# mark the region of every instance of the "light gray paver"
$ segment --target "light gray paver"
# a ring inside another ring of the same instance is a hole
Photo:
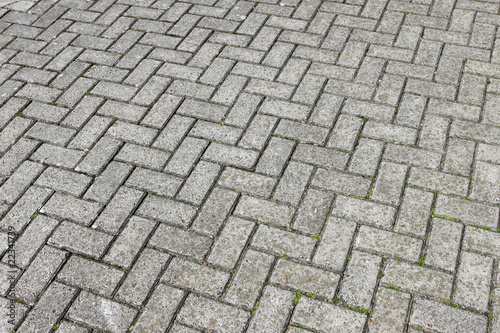
[[[370,308],[371,300],[373,296],[380,264],[382,259],[378,256],[356,251],[353,251],[345,272],[341,287],[339,297],[351,306],[362,307],[366,309]]]
[[[485,332],[487,325],[487,317],[482,315],[451,307],[441,303],[424,299],[417,299],[415,303],[413,312],[410,318],[410,323],[429,329],[434,329],[443,331],[450,330],[458,332]]]
[[[340,332],[362,332],[366,319],[365,315],[349,310],[343,307],[330,304],[308,298],[303,298],[299,303],[295,310],[291,321],[309,327],[316,329],[323,332],[333,331]]]
[[[192,262],[175,257],[171,262],[161,280],[173,284],[217,297],[221,294],[226,283],[229,278],[230,274],[226,272],[220,271]]]
[[[385,288],[379,288],[377,294],[374,308],[369,325],[369,332],[388,332],[394,333],[402,331],[405,325],[405,318],[410,302],[410,295],[389,289]]]
[[[293,307],[293,302],[295,297],[294,293],[276,288],[272,286],[266,286],[260,299],[259,306],[255,314],[250,323],[248,332],[258,332],[263,329],[267,332],[281,332],[285,326],[289,315]]]

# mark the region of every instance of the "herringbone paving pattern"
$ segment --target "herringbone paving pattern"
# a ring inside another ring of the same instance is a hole
[[[0,272],[1,332],[307,332],[500,332],[500,249],[499,208],[500,142],[500,0],[477,0],[0,0]]]

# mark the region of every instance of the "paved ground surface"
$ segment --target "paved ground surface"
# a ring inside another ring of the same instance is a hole
[[[0,1],[0,183],[0,254],[1,332],[182,332],[233,332],[500,332],[499,216],[500,114],[500,2],[459,0],[348,0],[344,1],[286,0],[239,1],[235,0],[43,0],[39,1]]]

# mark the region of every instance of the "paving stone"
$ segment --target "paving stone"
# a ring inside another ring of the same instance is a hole
[[[50,330],[58,320],[59,316],[63,313],[65,309],[71,302],[77,291],[76,289],[55,282],[49,286],[49,287],[42,296],[37,304],[30,312],[19,329],[24,331],[41,330]]]
[[[41,141],[45,141],[57,145],[66,145],[71,139],[75,132],[74,130],[59,126],[38,122],[25,134],[28,136]]]
[[[270,140],[268,145],[264,151],[261,158],[260,158],[255,170],[260,173],[269,174],[267,175],[276,176],[280,175],[285,166],[287,160],[292,152],[294,145],[293,141],[274,137],[270,139]]]
[[[44,203],[50,196],[53,191],[32,186],[30,186],[16,203],[4,217],[2,221],[3,223],[3,229],[9,229],[14,232],[19,233],[31,220],[34,214],[40,210]]]
[[[260,290],[268,273],[274,258],[269,255],[251,250],[248,250],[242,260],[240,267],[226,293],[224,299],[231,303],[241,305],[251,309],[259,295]]]
[[[16,295],[25,302],[30,305],[34,304],[46,286],[51,280],[65,260],[68,253],[48,246],[44,246],[21,277],[16,284]]]
[[[122,163],[116,162],[111,162],[103,172],[96,178],[94,182],[86,192],[83,198],[97,201],[102,203],[106,203],[114,194],[125,178],[129,175],[132,168],[131,166]]]
[[[44,187],[48,187],[58,191],[66,192],[72,194],[79,197],[88,186],[91,181],[91,177],[81,174],[53,167],[49,167],[42,173],[35,183],[37,185]]]
[[[309,107],[302,105],[283,101],[267,98],[266,98],[259,110],[260,113],[271,115],[278,117],[287,118],[294,120],[305,120],[309,113]]]
[[[438,195],[438,197],[435,208],[435,214],[441,216],[455,218],[466,224],[476,224],[482,226],[486,226],[495,229],[497,228],[497,222],[500,209],[478,203],[472,202],[466,200],[442,195]]]
[[[333,195],[325,191],[321,191],[312,189],[309,189],[306,194],[304,199],[298,211],[297,216],[293,224],[293,228],[300,231],[312,234],[319,234],[323,227],[324,222],[326,219],[333,199]]]
[[[297,206],[300,201],[308,181],[312,173],[314,168],[311,166],[300,163],[291,162],[286,168],[282,177],[276,188],[276,190],[273,198],[279,201],[291,204]]]
[[[84,200],[65,194],[55,193],[50,199],[42,208],[40,212],[79,222],[83,224],[88,225],[96,218],[98,213],[101,209],[101,205],[97,203]]]
[[[119,237],[115,241],[103,259],[111,264],[129,268],[145,242],[147,238],[155,226],[154,222],[148,220],[133,216],[122,231]]]
[[[403,165],[383,162],[381,162],[379,171],[371,199],[395,205],[399,202],[407,172],[408,167]]]
[[[285,205],[276,203],[272,201],[263,200],[255,197],[245,195],[240,198],[239,202],[234,211],[234,214],[250,218],[255,220],[260,223],[267,223],[279,226],[288,226],[294,214],[294,209]]]
[[[500,244],[498,235],[492,232],[480,229],[473,227],[466,226],[463,241],[463,248],[468,249],[492,256],[496,256],[498,247]]]
[[[39,249],[43,246],[47,239],[54,229],[60,222],[56,220],[39,214],[35,219],[33,219],[20,237],[15,241],[16,259],[16,265],[22,268],[26,268],[37,253]],[[7,237],[5,243],[7,245]],[[3,261],[7,261],[6,257]]]
[[[212,163],[208,163],[204,161],[200,161],[193,170],[177,196],[177,198],[183,200],[199,205],[204,201],[206,195],[209,191],[219,174],[221,169],[219,165]]]
[[[405,127],[401,127],[387,124],[368,121],[365,125],[362,132],[363,135],[376,139],[379,139],[400,144],[405,144],[410,145],[414,144],[416,137],[416,131]]]
[[[450,271],[454,271],[456,265],[456,261],[459,253],[459,249],[460,239],[462,235],[463,227],[460,223],[433,218],[432,223],[432,228],[429,239],[428,248],[426,252],[425,263],[434,266]]]
[[[282,285],[318,296],[324,297],[329,299],[333,298],[340,277],[336,274],[331,272],[326,272],[317,268],[295,263],[290,261],[280,259],[277,264],[271,277],[270,282]]]
[[[338,271],[342,271],[344,267],[344,263],[347,258],[347,256],[356,227],[355,223],[331,217],[328,220],[324,229],[319,246],[313,258],[313,262],[317,265],[324,266],[324,267]]]
[[[374,176],[377,170],[378,165],[380,161],[379,157],[382,153],[384,147],[384,143],[378,140],[367,139],[365,138],[361,138],[355,150],[349,167],[349,171],[368,176]],[[348,150],[352,150],[352,146],[351,148]]]
[[[239,257],[241,252],[245,246],[255,224],[251,222],[236,218],[230,217],[219,237],[216,241],[209,257],[208,258],[208,262],[221,266],[228,269],[232,269],[235,265]]]
[[[363,225],[360,228],[354,245],[358,248],[369,250],[373,252],[377,252],[394,257],[400,257],[412,261],[418,261],[418,260],[422,246],[422,241],[418,239],[409,237],[383,230]]]
[[[453,330],[457,332],[482,332],[486,330],[487,324],[487,317],[443,304],[439,302],[418,298],[413,307],[413,312],[410,318],[410,323],[429,329],[444,330]]]
[[[499,250],[497,177],[500,161],[498,103],[500,92],[500,54],[494,28],[500,24],[498,3],[461,0],[416,1],[350,0],[344,3],[313,0],[269,0],[259,3],[229,0],[178,0],[0,1],[0,218],[0,243],[2,290],[8,288],[9,238],[19,237],[14,244],[20,303],[0,298],[0,303],[16,305],[19,331],[53,330],[73,332],[145,330],[181,332],[223,331],[380,331],[496,331],[498,326],[497,259]],[[353,269],[352,250],[378,262],[372,272]],[[162,275],[180,262],[197,271],[179,269],[167,284],[159,283]],[[114,283],[100,284],[100,269],[120,272]],[[346,307],[359,303],[372,313],[367,316]],[[463,310],[433,301],[429,297],[471,308]],[[350,300],[342,307],[330,302],[336,296]],[[293,289],[310,295],[299,300]],[[8,317],[2,317],[0,327],[9,327]],[[89,265],[74,265],[78,258]],[[493,313],[490,325],[485,312]]]
[[[104,133],[110,124],[111,124],[112,120],[108,118],[97,116],[93,116],[89,121],[82,129],[72,140],[67,147],[75,149],[80,149],[88,151]]]
[[[238,194],[234,192],[218,188],[215,188],[211,193],[205,203],[195,220],[192,226],[193,229],[214,236],[217,232],[223,223],[233,206],[238,196]]]
[[[216,141],[228,144],[234,145],[238,140],[243,130],[232,127],[205,121],[200,120],[196,122],[195,126],[191,130],[189,133],[190,136],[199,137],[207,140]]]
[[[115,268],[77,256],[72,256],[66,263],[57,276],[58,280],[67,284],[92,291],[105,296],[110,296],[113,291],[120,281],[124,274],[123,272]]]
[[[467,178],[451,175],[444,173],[412,167],[410,173],[408,183],[425,188],[433,189],[445,194],[456,194],[464,196],[467,194],[469,182]]]
[[[359,222],[365,222],[379,227],[386,228],[391,227],[395,211],[392,207],[374,203],[368,201],[342,196],[338,196],[335,202],[335,205],[332,213],[338,217]]]
[[[178,286],[190,289],[216,297],[220,296],[230,276],[229,273],[221,271],[175,257],[172,261],[166,271],[160,280],[170,283],[178,285]]]
[[[370,319],[369,328],[369,332],[399,332],[404,329],[405,324],[406,324],[404,319],[408,309],[410,301],[410,295],[389,289],[383,288],[379,288],[376,297],[374,309]]]
[[[333,147],[350,151],[354,148],[354,145],[357,140],[360,128],[363,124],[363,120],[360,118],[348,115],[341,114],[337,120],[333,129],[332,134],[329,139],[327,143],[327,147]]]
[[[176,310],[179,304],[182,300],[185,294],[180,290],[165,285],[159,284],[156,288],[135,325],[132,332],[141,332],[145,330],[163,331],[167,328],[174,316]]]
[[[142,199],[144,193],[127,187],[121,187],[96,220],[93,227],[107,232],[112,234],[116,234],[126,220]]]
[[[286,120],[282,120],[279,124],[275,131],[275,134],[286,137],[314,144],[323,145],[328,134],[328,130],[320,127],[303,124],[298,123]]]
[[[252,243],[253,246],[272,252],[279,255],[280,254],[299,259],[308,260],[317,241],[314,238],[308,237],[260,224],[254,236]]]
[[[136,314],[136,310],[111,300],[82,291],[73,303],[67,313],[68,318],[79,322],[83,322],[87,323],[91,326],[104,330],[117,331],[126,331],[129,327],[133,319]]]
[[[182,99],[180,97],[164,94],[159,99],[152,107],[142,120],[140,125],[144,125],[156,128],[163,128],[165,124],[175,110],[179,105]]]
[[[497,165],[493,165],[486,163],[478,161],[475,166],[472,183],[472,191],[470,197],[475,200],[486,202],[493,204],[498,203],[500,199],[498,195],[498,183],[500,172],[500,167]]]
[[[186,117],[174,115],[164,128],[164,129],[156,139],[152,146],[153,147],[167,150],[168,151],[174,151],[184,136],[190,128],[193,123],[194,123],[194,119]]]
[[[267,142],[270,135],[274,128],[277,121],[275,117],[257,114],[252,120],[250,124],[246,130],[238,145],[239,147],[246,148],[263,149]]]
[[[166,250],[183,255],[195,258],[199,260],[203,259],[209,250],[213,242],[211,238],[189,231],[182,229],[169,226],[165,224],[161,224],[157,229],[149,241],[150,245]]]
[[[456,291],[454,297],[454,301],[467,307],[471,307],[486,312],[487,310],[490,297],[490,288],[493,265],[493,259],[489,257],[485,257],[474,253],[464,252],[461,256],[461,260],[458,269],[456,287]]]
[[[179,321],[188,324],[195,325],[195,327],[204,328],[226,333],[233,332],[243,332],[247,321],[250,316],[250,314],[240,309],[228,306],[203,297],[190,294],[186,300],[184,305],[177,317]]]
[[[159,150],[132,144],[126,143],[122,148],[116,157],[117,160],[120,160],[134,164],[136,164],[143,167],[150,168],[157,170],[161,170],[170,156],[170,154]]]
[[[183,140],[183,141],[170,160],[166,166],[164,171],[180,175],[181,176],[187,176],[191,170],[195,162],[199,157],[200,154],[207,148],[208,142],[204,140],[192,138],[187,138]]]
[[[107,134],[118,139],[142,145],[150,145],[154,139],[157,135],[157,131],[146,127],[132,124],[120,121],[117,121],[107,130]]]
[[[424,123],[420,135],[419,146],[423,148],[427,148],[436,151],[443,152],[447,134],[449,124],[449,120],[441,117],[431,115],[427,115],[424,119]]]
[[[309,298],[303,297],[297,306],[291,319],[291,321],[321,331],[350,332],[362,332],[367,318],[363,314],[351,311],[343,307],[334,305]]]
[[[170,257],[170,255],[150,249],[145,249],[137,260],[118,291],[116,295],[116,298],[135,306],[140,306],[146,298],[150,290],[153,286],[158,276],[165,266]]]
[[[347,193],[353,195],[360,196],[364,197],[367,193],[370,185],[370,181],[362,177],[330,170],[318,169],[312,180],[311,185],[314,186],[325,189],[340,193]]]
[[[389,260],[385,266],[384,275],[381,281],[390,285],[393,285],[404,290],[408,290],[412,292],[416,292],[433,297],[437,297],[445,299],[450,299],[452,288],[453,276],[442,272],[433,270],[415,265],[411,265],[407,263],[394,260]]]
[[[365,253],[356,251],[353,251],[345,272],[340,291],[339,296],[342,299],[348,304],[352,306],[361,307],[368,309],[370,306],[377,280],[377,277],[381,261],[380,257]]]
[[[77,224],[65,221],[58,227],[49,240],[49,244],[68,249],[91,257],[98,258],[104,253],[107,247],[112,240],[112,236],[103,233],[92,229],[81,226]]]
[[[88,329],[81,326],[75,324],[71,322],[63,320],[60,324],[60,325],[58,329],[60,332],[77,333],[87,333],[88,331]]]
[[[141,190],[153,192],[155,194],[173,197],[181,185],[182,181],[181,179],[164,173],[158,172],[152,170],[141,168],[136,168],[127,180],[126,185],[128,186],[137,188]]]
[[[287,323],[289,314],[293,308],[293,303],[295,296],[293,292],[279,289],[272,286],[266,286],[264,289],[263,294],[259,301],[259,306],[249,325],[248,332],[259,332],[264,329],[267,332],[281,332]]]
[[[189,205],[169,199],[155,196],[148,195],[142,203],[137,211],[138,214],[147,218],[151,218],[157,220],[185,226],[191,222],[196,212],[195,208]]]
[[[98,112],[100,115],[109,116],[128,121],[135,122],[139,121],[143,117],[146,112],[146,108],[130,104],[127,104],[109,100],[107,100],[104,105],[100,108]]]
[[[212,142],[204,153],[203,158],[209,160],[223,164],[231,165],[242,168],[247,169],[253,168],[256,162],[258,157],[258,153],[252,150],[245,149],[221,144]]]
[[[29,187],[34,180],[41,174],[44,168],[42,165],[28,161],[24,162],[0,188],[0,200],[9,203],[15,203]]]
[[[348,153],[342,152],[332,149],[325,148],[307,144],[299,144],[294,152],[293,158],[302,162],[308,163],[322,167],[328,169],[334,168],[335,169],[343,170],[347,163],[348,157]]]
[[[396,218],[395,231],[421,236],[425,235],[429,218],[431,211],[431,207],[433,200],[433,193],[426,192],[411,188],[407,188],[405,191],[403,200],[398,217]]]
[[[259,174],[238,169],[227,167],[219,178],[218,184],[222,186],[231,188],[237,191],[241,191],[246,192],[264,197],[269,197],[276,182],[273,178],[264,176]]]
[[[77,166],[75,169],[75,171],[86,173],[92,175],[97,175],[105,166],[109,161],[116,153],[120,148],[121,142],[112,138],[104,136],[100,139],[93,148]]]
[[[500,132],[497,131],[495,127],[486,126],[481,124],[477,124],[458,120],[453,122],[450,132],[450,136],[466,139],[478,141],[483,141],[490,144],[498,144],[498,136]]]

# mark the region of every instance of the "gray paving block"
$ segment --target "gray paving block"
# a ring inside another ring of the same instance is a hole
[[[264,253],[255,251],[250,249],[246,252],[241,264],[223,299],[231,303],[243,306],[247,308],[253,308],[254,304],[259,296],[265,280],[273,262],[273,257]]]
[[[443,272],[415,265],[411,265],[405,262],[401,262],[396,260],[390,260],[385,264],[384,275],[381,282],[396,286],[398,288],[412,292],[417,292],[427,296],[443,298],[444,299],[450,299],[453,281],[453,275],[444,273]]]
[[[86,289],[105,296],[110,296],[124,275],[123,271],[117,269],[106,265],[77,256],[72,256],[66,263],[57,276],[57,280],[76,287]]]
[[[136,310],[111,300],[82,291],[67,312],[67,317],[78,322],[83,322],[87,323],[91,326],[104,330],[109,330],[124,331],[128,329],[133,319],[137,312]]]
[[[285,205],[276,203],[276,202],[259,199],[255,197],[244,195],[240,200],[234,211],[235,215],[251,218],[261,223],[268,223],[272,225],[283,226],[288,226],[293,216],[294,209]]]
[[[316,296],[320,296],[329,299],[333,298],[340,276],[334,273],[325,271],[314,267],[295,263],[290,261],[280,259],[276,265],[269,282],[275,283],[308,293],[308,292]]]
[[[141,254],[122,284],[116,295],[116,298],[134,306],[141,306],[149,293],[159,275],[166,265],[168,260],[170,259],[170,255],[165,253],[149,249],[145,249]]]
[[[345,271],[339,294],[339,297],[346,302],[349,306],[362,307],[369,310],[377,282],[377,278],[382,259],[378,256],[358,251],[353,251]]]
[[[222,230],[221,234],[215,242],[212,250],[207,260],[210,263],[215,264],[228,269],[233,269],[242,251],[246,245],[249,237],[254,228],[255,223],[241,219],[230,217]]]
[[[190,294],[186,300],[184,305],[177,317],[179,321],[203,329],[214,329],[220,332],[228,333],[231,332],[243,332],[244,329],[250,315],[249,313],[237,308],[232,307],[203,297]]]
[[[164,224],[160,224],[153,236],[149,239],[149,244],[155,247],[163,249],[172,252],[202,260],[209,250],[213,242],[211,238],[189,231]]]
[[[41,294],[46,286],[48,285],[59,268],[67,258],[67,252],[56,249],[49,246],[44,246],[21,277],[16,284],[16,295],[25,302],[30,305],[34,304]]]
[[[455,308],[441,303],[420,298],[415,301],[414,310],[410,318],[410,323],[430,329],[445,330],[451,329],[458,332],[483,332],[487,326],[487,317],[482,315]]]
[[[219,297],[222,293],[225,286],[230,277],[229,273],[205,266],[176,257],[172,260],[164,274],[161,278],[162,281],[173,284],[199,292],[210,295],[214,297]]]
[[[271,252],[277,255],[285,255],[290,257],[304,260],[308,260],[317,241],[313,238],[271,227],[260,224],[255,234],[252,242],[252,246]]]
[[[133,216],[122,231],[119,237],[115,241],[111,247],[107,252],[104,258],[105,261],[113,265],[117,265],[122,267],[129,268],[156,224],[152,221]]]
[[[299,303],[291,319],[292,322],[322,331],[351,332],[362,332],[366,321],[366,316],[362,314],[347,309],[343,307],[334,305],[316,300],[307,297],[303,297]]]
[[[96,258],[99,258],[105,251],[107,247],[112,240],[112,236],[92,229],[81,226],[77,224],[65,221],[58,227],[49,240],[49,244],[60,247],[89,256]]]
[[[293,308],[293,303],[295,296],[291,291],[282,290],[272,286],[266,286],[264,289],[263,294],[259,301],[259,306],[249,325],[248,332],[258,332],[264,330],[267,332],[281,332],[286,325],[289,315]]]

